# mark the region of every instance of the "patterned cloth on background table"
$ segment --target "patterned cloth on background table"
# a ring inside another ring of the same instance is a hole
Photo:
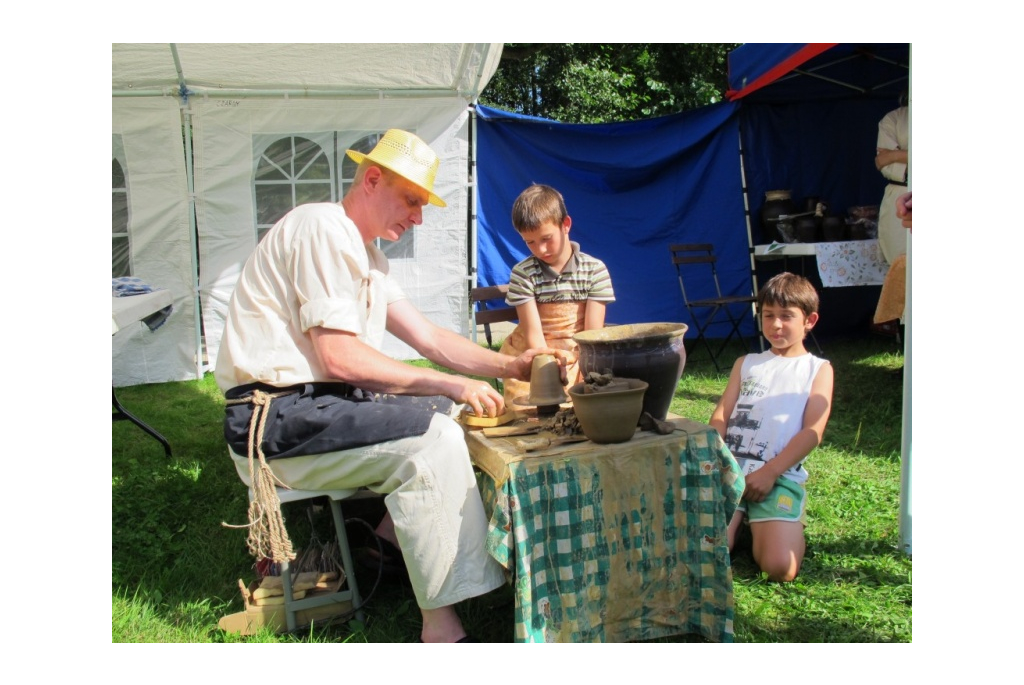
[[[508,478],[499,488],[494,477],[482,472],[477,476],[489,519],[488,552],[506,567],[516,592],[515,640],[522,642],[624,642],[692,633],[720,642],[732,642],[734,609],[731,568],[726,536],[727,526],[745,486],[736,461],[712,428],[683,420],[693,430],[647,440],[609,446],[594,446],[600,453],[526,460],[509,464]]]
[[[875,285],[882,285],[889,268],[881,255],[878,240],[862,240],[824,243],[815,243],[815,252],[820,277],[823,287],[833,287]]]

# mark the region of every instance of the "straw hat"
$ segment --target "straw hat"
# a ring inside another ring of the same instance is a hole
[[[428,192],[430,204],[446,208],[446,203],[432,191],[440,161],[435,152],[422,140],[413,134],[399,129],[389,129],[368,155],[351,149],[346,149],[346,154],[358,164],[367,159],[400,175],[404,178]]]

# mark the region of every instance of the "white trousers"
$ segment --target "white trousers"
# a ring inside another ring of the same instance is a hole
[[[418,604],[423,609],[437,609],[494,590],[505,582],[502,568],[485,550],[487,522],[461,427],[446,415],[436,414],[426,434],[369,446],[316,455],[269,460],[270,468],[281,481],[295,489],[324,490],[366,487],[375,492],[386,493],[385,504],[392,518]],[[232,454],[238,474],[246,485],[250,485],[247,456]]]
[[[906,186],[887,184],[879,211],[878,230],[879,247],[886,262],[891,265],[899,255],[906,254],[908,230],[902,226],[902,220],[896,216],[895,202],[898,197],[909,190]]]

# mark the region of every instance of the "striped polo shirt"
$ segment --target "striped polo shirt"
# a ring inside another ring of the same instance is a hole
[[[571,241],[572,255],[561,273],[556,273],[551,267],[532,255],[517,264],[511,272],[506,303],[514,307],[534,299],[538,303],[591,301],[614,302],[615,298],[610,276],[603,262],[581,252],[578,243]]]

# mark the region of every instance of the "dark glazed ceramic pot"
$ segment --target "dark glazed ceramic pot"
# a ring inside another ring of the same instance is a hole
[[[685,365],[686,356],[683,337],[688,328],[687,324],[658,322],[621,325],[579,332],[572,338],[580,345],[580,369],[584,376],[592,372],[603,373],[609,368],[615,377],[638,379],[646,382],[649,386],[644,396],[643,410],[664,421]]]

